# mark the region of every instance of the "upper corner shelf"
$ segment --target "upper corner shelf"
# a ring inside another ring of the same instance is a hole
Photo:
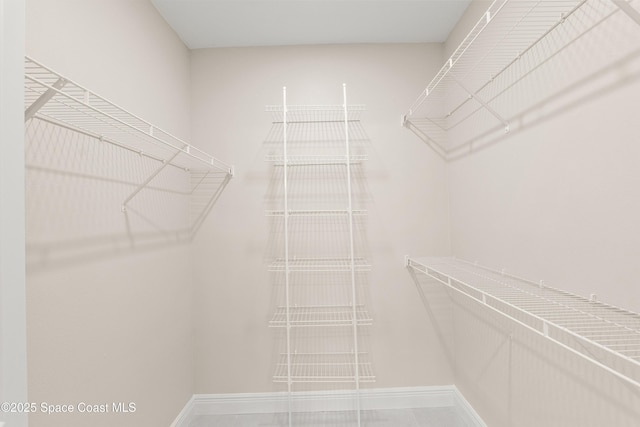
[[[82,133],[100,140],[140,154],[146,157],[187,170],[209,170],[225,173],[229,176],[233,175],[233,167],[153,125],[30,58],[25,56],[25,122],[35,118]]]
[[[508,132],[513,129],[518,115],[575,82],[584,76],[585,61],[600,62],[609,51],[618,51],[622,54],[638,47],[637,25],[640,21],[636,0],[495,0],[427,86],[420,94],[403,117],[403,124],[431,146],[445,158],[463,146],[473,143],[489,134]],[[615,49],[602,43],[611,43],[612,35],[629,29],[626,41],[616,36]],[[599,63],[590,67],[603,65]]]
[[[538,334],[580,357],[596,365],[628,383],[640,388],[640,314],[600,302],[593,298],[589,299],[505,273],[453,258],[406,258],[406,266],[432,278],[454,291],[471,299],[489,309]]]

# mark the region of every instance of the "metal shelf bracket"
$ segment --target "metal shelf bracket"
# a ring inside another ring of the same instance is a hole
[[[63,88],[67,81],[67,80],[61,77],[52,85],[52,88],[47,89],[44,93],[25,110],[25,122],[32,118],[52,97],[56,95],[57,91],[58,90]]]
[[[129,202],[138,194],[155,178],[179,155],[184,152],[184,147],[183,150],[179,150],[174,153],[171,158],[163,160],[161,166],[159,167],[140,184],[136,188],[124,201],[122,204],[122,212],[126,214],[126,207]]]
[[[505,133],[509,133],[510,128],[509,126],[509,122],[501,116],[501,115],[479,96],[475,93],[471,91],[451,73],[449,75],[452,80],[469,95],[469,98],[475,100],[499,121],[504,125],[505,129]]]

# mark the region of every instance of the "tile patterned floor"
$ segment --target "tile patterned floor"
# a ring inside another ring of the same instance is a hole
[[[424,408],[389,410],[369,410],[361,412],[361,427],[466,427],[463,419],[454,407],[440,407],[438,408]],[[193,421],[190,427],[288,427],[287,414],[240,414],[238,415],[222,415],[200,416]],[[319,412],[294,414],[292,426],[297,427],[357,427],[357,415],[354,410],[347,412]]]

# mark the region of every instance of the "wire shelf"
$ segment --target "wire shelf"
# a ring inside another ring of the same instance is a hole
[[[341,155],[301,155],[287,156],[287,166],[331,165],[336,165],[357,164],[362,162],[368,160],[368,156],[364,154],[354,154],[349,156]],[[284,166],[284,156],[275,154],[274,155],[265,155],[265,161],[273,163],[276,166]]]
[[[95,138],[184,169],[209,170],[223,171],[232,176],[233,167],[131,113],[28,57],[25,57],[25,120],[36,118],[86,134]]]
[[[573,85],[587,73],[611,60],[616,50],[623,56],[638,49],[637,26],[625,17],[617,3],[624,3],[626,8],[631,8],[630,4],[638,5],[637,1],[621,2],[609,0],[495,0],[462,42],[410,107],[404,118],[404,125],[447,156],[462,146],[479,140],[492,133],[502,133],[511,131],[517,116],[534,105]],[[614,40],[615,46],[595,46],[596,41],[604,39]],[[634,29],[622,37],[615,32],[624,33],[628,31],[628,23]],[[582,61],[572,60],[571,55],[582,55]],[[590,51],[587,59],[583,58],[585,48]]]
[[[358,369],[356,374],[355,353],[291,353],[291,383],[356,383],[356,375],[360,383],[375,382],[375,378],[367,352],[358,352]],[[281,383],[287,383],[287,353],[280,355],[273,378],[274,382]]]
[[[640,381],[621,373],[640,368],[640,314],[531,281],[454,258],[407,258],[407,266],[431,277],[462,294],[538,333],[632,384],[640,387]]]
[[[345,110],[343,105],[289,105],[286,107],[287,117],[287,123],[302,123],[335,122],[354,121],[359,121],[362,114],[366,109],[364,105],[348,105],[345,117]],[[265,108],[266,112],[271,113],[273,123],[284,123],[284,107],[281,105],[270,105]]]
[[[293,257],[288,260],[289,271],[320,272],[328,272],[351,271],[352,267],[351,259],[349,257],[341,258],[309,258]],[[276,258],[269,266],[268,270],[272,272],[285,271],[286,267],[285,259],[281,258]],[[353,266],[355,271],[369,271],[371,267],[365,259],[361,258],[354,258]]]
[[[346,305],[342,306],[293,306],[289,308],[289,323],[291,327],[305,327],[348,326],[352,326],[354,309],[352,305]],[[286,327],[287,323],[287,311],[286,306],[279,306],[268,324],[273,327]],[[363,304],[355,306],[356,320],[357,326],[367,326],[372,324],[372,320]]]
[[[354,208],[354,179],[352,166],[368,159],[361,145],[368,139],[359,121],[365,106],[347,106],[346,85],[343,85],[343,105],[326,106],[310,105],[287,105],[287,90],[283,88],[283,105],[265,107],[274,120],[266,142],[269,150],[264,159],[282,168],[275,168],[273,177],[282,180],[282,192],[273,193],[284,203],[278,209],[265,211],[266,216],[275,217],[274,226],[283,232],[282,255],[267,267],[275,279],[283,281],[283,288],[269,326],[284,329],[286,349],[277,362],[274,382],[286,383],[289,396],[289,425],[292,419],[291,396],[293,383],[351,383],[358,395],[362,383],[374,381],[371,364],[367,359],[367,354],[360,351],[359,327],[371,325],[372,319],[360,301],[362,284],[371,266],[360,255],[356,220],[362,220],[368,211]],[[328,340],[315,341],[313,334],[319,334]],[[352,353],[335,353],[336,349],[349,349]],[[313,351],[304,353],[294,350],[301,347]],[[357,425],[360,426],[360,412],[358,408]],[[346,347],[340,338],[348,339]],[[333,333],[346,334],[342,337]]]
[[[349,215],[349,210],[289,210],[289,216],[296,217],[345,217]],[[275,217],[284,217],[284,210],[268,210],[264,212],[266,216]],[[352,213],[355,216],[362,216],[367,215],[368,212],[365,210],[353,210]]]

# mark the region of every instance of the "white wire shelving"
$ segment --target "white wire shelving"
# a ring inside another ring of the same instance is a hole
[[[269,264],[269,271],[283,271],[287,270],[291,272],[334,272],[349,271],[353,270],[357,272],[369,271],[371,266],[366,259],[359,257],[322,258],[302,257],[292,257],[288,259],[282,258],[278,258]]]
[[[349,305],[341,306],[293,306],[289,308],[289,321],[291,327],[316,327],[339,326],[350,326],[354,323],[353,316],[353,307]],[[279,306],[268,324],[273,327],[286,327],[287,321],[287,311],[285,306]],[[363,304],[359,304],[356,308],[356,323],[360,326],[366,326],[371,325],[373,320]]]
[[[349,210],[337,210],[291,210],[288,212],[288,216],[293,217],[344,217],[349,215]],[[284,211],[280,210],[267,210],[265,213],[266,216],[280,217],[284,217]],[[355,216],[362,216],[367,215],[367,210],[353,210],[352,213]]]
[[[191,192],[214,175],[223,175],[222,189],[233,175],[233,167],[150,123],[67,78],[29,57],[25,57],[25,121],[38,120],[83,134],[103,143],[116,146],[157,162],[157,167],[122,203],[123,213],[131,200],[146,187],[167,167],[173,167],[181,169],[188,173],[194,172],[197,176]]]
[[[301,166],[324,165],[341,165],[349,163],[352,164],[357,164],[367,160],[369,156],[362,154],[356,154],[348,156],[344,155],[295,155],[287,156],[286,162],[287,166]],[[285,161],[283,155],[265,155],[265,160],[279,166],[285,165]]]
[[[591,66],[580,62],[592,56],[596,62],[618,49],[621,54],[638,49],[636,26],[628,18],[640,25],[639,1],[630,0],[494,0],[480,19],[402,117],[402,123],[446,159],[462,147],[475,143],[490,135],[510,132],[518,123],[517,117],[546,98],[567,88],[583,77],[581,73]],[[629,23],[634,29],[626,41],[615,37],[615,32]],[[601,44],[603,38],[615,40],[611,46],[598,46],[588,37],[597,38]],[[581,59],[561,58],[570,54]]]
[[[472,299],[483,306],[552,341],[561,347],[596,365],[633,386],[640,387],[640,314],[600,302],[595,298],[586,298],[536,282],[454,258],[415,258],[407,257],[405,266],[426,275],[458,293]]]
[[[286,124],[305,123],[344,123],[346,118],[347,121],[359,121],[363,113],[367,108],[363,105],[348,105],[345,112],[344,105],[286,105]],[[272,123],[284,123],[284,107],[281,105],[269,105],[264,110],[272,115]]]
[[[289,377],[292,383],[348,383],[363,382],[367,383],[376,381],[371,362],[368,359],[368,352],[359,352],[357,359],[355,353],[339,353],[295,353],[291,355],[290,366],[290,375],[288,371],[287,354],[281,354],[274,376],[274,382],[287,382]]]
[[[273,377],[274,383],[286,383],[289,396],[289,426],[292,425],[291,395],[294,384],[350,384],[354,387],[357,404],[357,425],[360,425],[359,391],[361,384],[375,380],[368,352],[362,350],[358,328],[372,325],[372,318],[362,302],[362,286],[366,281],[365,274],[371,267],[354,243],[354,222],[365,220],[367,210],[354,207],[354,177],[353,166],[368,160],[361,144],[368,140],[359,122],[365,106],[347,104],[346,86],[343,86],[343,105],[287,105],[286,88],[283,88],[283,104],[265,107],[272,118],[272,128],[266,143],[270,151],[264,159],[280,169],[276,175],[282,179],[282,190],[278,192],[283,206],[265,212],[265,216],[272,217],[278,234],[283,233],[283,254],[269,263],[268,270],[277,274],[281,299],[269,323],[270,327],[284,329],[286,351],[280,354]]]

